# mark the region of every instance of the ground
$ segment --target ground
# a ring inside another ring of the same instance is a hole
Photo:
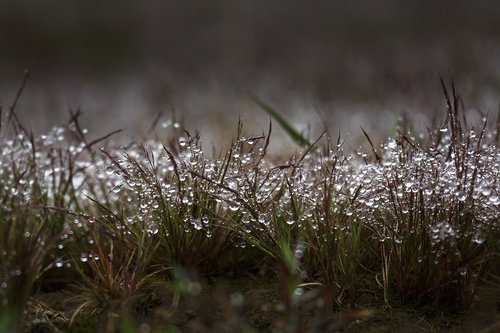
[[[149,332],[151,327],[161,327],[168,332],[167,327],[173,332],[235,332],[245,328],[252,328],[251,332],[286,332],[286,318],[283,314],[283,307],[276,283],[270,276],[248,276],[236,278],[215,278],[189,286],[192,292],[182,294],[177,304],[175,287],[171,282],[159,280],[143,288],[142,295],[133,302],[132,311],[135,315],[139,332]],[[302,302],[293,312],[296,317],[289,320],[299,332],[336,332],[335,327],[340,327],[345,332],[359,333],[364,332],[399,332],[404,333],[437,332],[467,332],[498,332],[493,330],[487,331],[500,317],[499,309],[493,301],[478,301],[469,312],[448,314],[431,307],[427,308],[415,309],[394,304],[390,307],[385,307],[376,295],[361,297],[361,308],[365,310],[355,312],[343,311],[343,317],[337,313],[321,311],[315,305],[316,299]],[[30,332],[95,332],[102,324],[102,315],[88,313],[77,316],[69,326],[72,310],[68,304],[69,294],[65,291],[36,294],[29,303],[27,314]],[[160,322],[169,322],[168,326],[159,325]],[[359,314],[352,318],[346,319],[351,314]]]

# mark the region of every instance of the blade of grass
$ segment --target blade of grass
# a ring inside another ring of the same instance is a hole
[[[278,111],[273,108],[268,104],[258,97],[253,94],[252,98],[254,102],[280,124],[287,134],[299,145],[303,147],[307,146],[311,146],[311,143],[286,120]]]
[[[371,147],[373,153],[378,163],[379,162],[381,161],[381,158],[376,151],[373,143],[369,136],[362,126],[361,125],[361,129],[365,137],[368,141]]]

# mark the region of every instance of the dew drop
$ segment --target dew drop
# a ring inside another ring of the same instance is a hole
[[[486,187],[482,189],[481,193],[485,196],[489,196],[491,193],[491,189],[487,187]]]
[[[118,184],[120,185],[115,186],[112,190],[113,193],[119,193],[121,191],[123,184]]]
[[[484,243],[485,239],[483,235],[480,233],[476,233],[473,238],[472,241],[477,244],[481,244]]]
[[[113,166],[109,165],[111,166],[107,166],[105,169],[105,173],[108,175],[112,175],[114,173],[114,169]]]
[[[229,209],[234,212],[238,211],[240,208],[239,204],[237,203],[232,203],[229,205]]]
[[[201,220],[202,219],[194,219],[192,222],[193,225],[196,230],[201,230],[203,228],[203,224]]]

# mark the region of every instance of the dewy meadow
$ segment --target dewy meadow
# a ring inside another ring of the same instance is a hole
[[[15,106],[3,110],[0,153],[0,332],[17,332],[38,330],[92,332],[334,332],[351,323],[353,332],[364,318],[370,328],[370,316],[402,306],[448,314],[468,311],[473,305],[499,293],[500,164],[499,133],[494,118],[471,124],[464,116],[455,89],[444,89],[447,107],[438,126],[421,135],[400,127],[398,135],[377,146],[366,132],[365,150],[349,151],[344,146],[342,136],[323,135],[318,138],[304,138],[289,125],[288,132],[302,149],[294,156],[267,156],[273,125],[281,122],[277,113],[267,132],[245,136],[240,123],[228,150],[207,153],[200,144],[203,138],[189,133],[175,120],[165,122],[160,137],[122,147],[114,146],[112,135],[96,139],[79,124],[79,112],[72,114],[69,123],[40,136],[33,136],[16,117]],[[250,293],[260,285],[271,286],[272,296],[256,301]]]

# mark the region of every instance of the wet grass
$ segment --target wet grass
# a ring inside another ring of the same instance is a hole
[[[115,148],[108,137],[91,139],[79,123],[79,113],[72,114],[68,125],[36,138],[16,119],[14,102],[2,127],[0,166],[0,224],[0,330],[15,333],[44,324],[67,331],[83,329],[82,322],[89,322],[86,331],[231,332],[333,332],[372,313],[367,307],[411,307],[449,313],[466,311],[481,298],[482,287],[498,294],[500,199],[498,129],[488,126],[486,117],[480,124],[468,124],[460,108],[460,99],[453,86],[450,93],[443,83],[447,109],[442,123],[420,136],[405,130],[377,147],[363,128],[368,144],[366,151],[345,152],[341,137],[333,138],[324,132],[316,141],[304,138],[281,117],[280,122],[302,148],[295,156],[270,157],[268,151],[272,130],[255,136],[244,136],[241,123],[229,148],[211,157],[202,149],[201,138],[188,133],[175,121],[161,131],[161,138]],[[273,314],[270,319],[260,312],[261,321],[249,315],[251,286],[242,292],[222,292],[214,286],[221,280],[271,281],[276,295],[254,306]],[[28,320],[35,296],[52,292],[64,293],[60,321],[56,324],[46,317]],[[194,321],[185,304],[205,304]],[[256,101],[274,118],[280,114],[261,100]],[[213,290],[208,300],[197,297],[206,289]],[[217,310],[218,317],[199,315]],[[367,294],[376,295],[367,303]]]

